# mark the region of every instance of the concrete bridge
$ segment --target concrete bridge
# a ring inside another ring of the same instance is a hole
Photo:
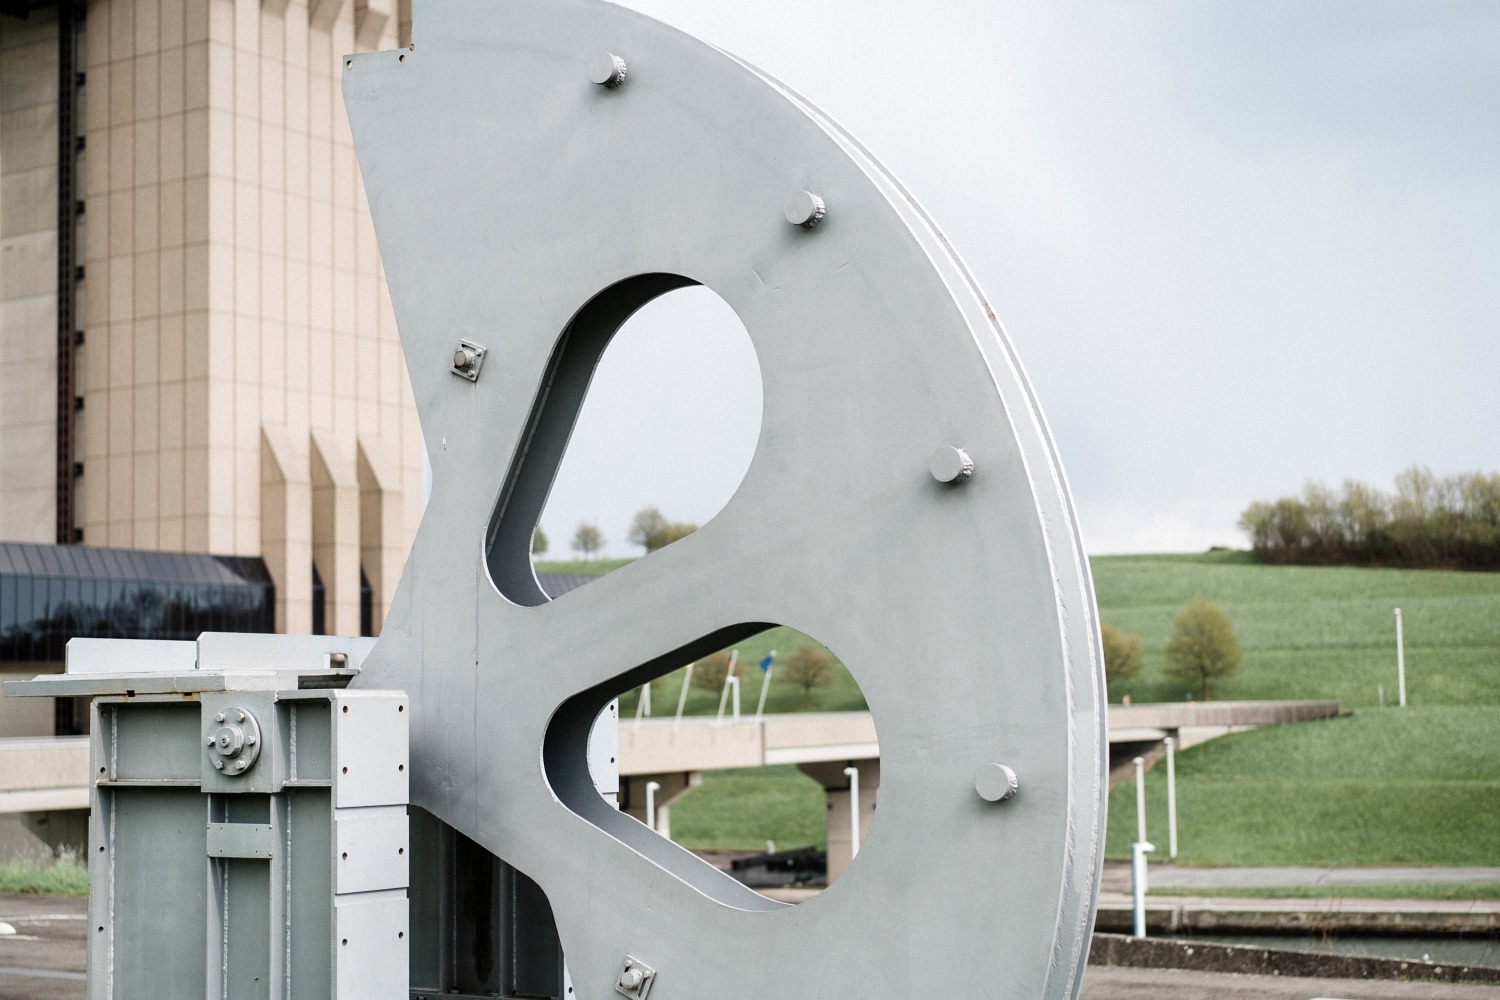
[[[658,831],[670,837],[670,806],[700,784],[702,771],[792,763],[823,786],[827,800],[829,878],[836,878],[852,857],[850,808],[852,780],[843,770],[850,765],[858,770],[861,837],[866,833],[875,811],[880,777],[877,729],[869,712],[775,714],[738,720],[706,718],[622,720],[619,727],[620,806],[643,822],[646,816],[646,784],[656,782],[655,805]],[[1181,749],[1225,734],[1271,725],[1327,718],[1340,714],[1337,701],[1260,701],[1256,702],[1174,702],[1108,707],[1112,770],[1117,756],[1124,760],[1149,752],[1170,735]]]
[[[657,830],[670,837],[670,806],[698,785],[705,770],[792,764],[821,784],[827,798],[830,879],[841,872],[851,858],[851,778],[844,773],[846,766],[858,769],[861,837],[874,816],[880,780],[879,751],[875,724],[869,712],[772,714],[735,720],[696,716],[673,719],[620,720],[619,729],[619,797],[621,808],[645,821],[647,782],[656,782]],[[51,843],[82,841],[88,798],[88,737],[30,737],[0,740],[0,815],[23,816],[29,829]],[[1181,749],[1227,733],[1276,724],[1327,718],[1340,714],[1337,701],[1263,701],[1259,702],[1161,703],[1109,707],[1110,756],[1126,761],[1173,737]]]

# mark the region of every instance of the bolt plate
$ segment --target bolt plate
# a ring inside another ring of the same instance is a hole
[[[615,987],[617,994],[636,1000],[646,1000],[654,981],[656,971],[632,956],[627,955],[616,978]],[[630,981],[633,973],[638,973],[639,984],[633,988],[627,988],[626,983]]]

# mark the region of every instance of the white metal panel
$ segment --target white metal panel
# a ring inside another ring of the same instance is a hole
[[[386,691],[370,692],[341,691],[333,696],[334,759],[333,763],[334,805],[340,808],[407,803],[409,783],[407,698],[403,693]]]
[[[405,805],[352,809],[337,809],[334,816],[334,838],[335,892],[339,894],[401,888],[408,886],[408,857],[409,822]]]

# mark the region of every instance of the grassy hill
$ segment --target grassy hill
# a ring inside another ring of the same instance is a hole
[[[1091,559],[1102,620],[1142,636],[1147,665],[1139,678],[1111,686],[1110,698],[1117,703],[1126,692],[1136,701],[1181,700],[1186,688],[1161,676],[1162,656],[1177,611],[1192,597],[1202,595],[1222,604],[1233,622],[1246,655],[1238,676],[1216,685],[1213,696],[1219,699],[1265,699],[1335,698],[1346,708],[1377,706],[1381,684],[1389,703],[1396,699],[1394,607],[1403,608],[1409,702],[1414,705],[1500,705],[1500,574],[1320,567],[1261,566],[1238,552],[1180,556],[1110,556]]]
[[[1267,728],[1218,738],[1177,755],[1179,863],[1202,865],[1493,865],[1500,856],[1500,708],[1493,706],[1371,709],[1338,719]],[[1107,841],[1108,857],[1127,859],[1137,824],[1134,782],[1124,782],[1111,793]],[[1157,860],[1167,859],[1166,769],[1158,764],[1146,777],[1148,838],[1158,847]]]

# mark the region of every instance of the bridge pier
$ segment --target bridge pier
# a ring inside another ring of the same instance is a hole
[[[655,794],[656,831],[670,840],[670,807],[701,784],[701,771],[684,771],[679,772],[648,774],[634,774],[620,777],[620,809],[642,822],[646,822],[646,785],[653,780],[660,785]]]
[[[851,839],[851,778],[843,772],[847,766],[858,768],[858,797],[860,841],[866,837],[874,816],[880,779],[880,762],[878,758],[833,762],[811,762],[798,764],[798,769],[823,786],[827,803],[827,847],[828,881],[831,885],[850,864],[854,854]]]

